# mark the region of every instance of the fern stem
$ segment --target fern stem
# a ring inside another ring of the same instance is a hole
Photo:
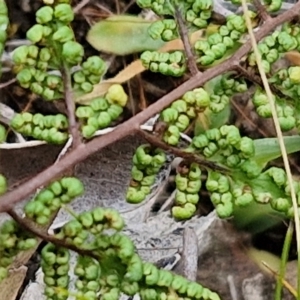
[[[276,287],[275,292],[275,300],[281,300],[282,289],[283,285],[283,280],[285,276],[286,266],[289,254],[292,239],[294,228],[294,222],[291,220],[288,227],[285,238],[282,252],[279,273],[277,277]]]

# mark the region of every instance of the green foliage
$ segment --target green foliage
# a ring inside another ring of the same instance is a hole
[[[3,143],[6,139],[6,130],[4,126],[0,124],[0,143]]]
[[[123,112],[123,107],[126,105],[128,98],[121,85],[116,84],[111,86],[108,90],[107,94],[103,97],[96,98],[92,100],[90,104],[85,106],[78,106],[76,110],[76,115],[80,121],[82,134],[86,138],[91,138],[97,130],[105,128],[111,125]]]
[[[203,168],[200,164],[184,159],[178,167],[175,179],[176,191],[172,215],[177,220],[189,220],[196,212],[200,200],[201,187],[205,187],[220,219],[235,216],[236,224],[243,226],[252,226],[265,218],[263,228],[268,227],[274,220],[265,219],[266,213],[281,218],[293,218],[294,212],[286,173],[282,168],[268,166],[268,162],[280,156],[279,148],[274,139],[254,140],[242,134],[236,126],[226,124],[229,120],[230,101],[236,95],[249,91],[258,116],[264,118],[272,118],[270,105],[265,92],[257,85],[251,95],[251,80],[257,84],[255,77],[257,69],[254,53],[249,52],[242,61],[245,73],[250,69],[246,80],[236,71],[223,73],[195,89],[188,91],[159,113],[159,121],[163,130],[156,135],[166,144],[178,147],[183,133],[192,135],[191,142],[181,150],[198,156],[225,168],[223,172],[210,168]],[[131,240],[121,232],[124,222],[117,211],[98,207],[93,210],[79,214],[61,228],[55,237],[80,249],[74,273],[76,277],[76,299],[91,299],[118,300],[121,293],[131,296],[138,293],[142,300],[163,299],[219,299],[218,295],[199,285],[141,260]],[[232,14],[221,24],[213,24],[213,0],[138,0],[137,4],[142,8],[152,9],[161,19],[152,23],[132,16],[114,16],[93,26],[86,39],[97,49],[121,55],[141,51],[141,62],[146,69],[169,76],[181,77],[187,72],[187,58],[185,52],[173,49],[168,52],[156,51],[167,42],[179,38],[180,20],[175,17],[180,14],[189,34],[203,28],[203,35],[191,45],[197,65],[203,69],[219,64],[234,53],[245,41],[246,28],[244,16]],[[84,60],[84,47],[76,42],[71,23],[75,17],[69,2],[62,0],[41,7],[36,13],[36,23],[27,31],[27,38],[33,44],[19,47],[13,53],[14,68],[19,84],[48,101],[57,100],[64,96],[66,83],[65,73],[69,74],[71,87],[76,97],[90,93],[107,70],[103,60],[95,55]],[[296,21],[284,24],[268,35],[258,44],[264,68],[275,92],[275,103],[282,131],[299,130],[299,125],[300,66],[279,67],[275,64],[290,51],[300,51],[300,28]],[[97,130],[116,125],[129,99],[120,84],[113,84],[105,95],[94,99],[87,105],[77,106],[75,112],[82,136],[87,139],[91,138]],[[82,183],[75,177],[66,177],[51,183],[24,206],[25,216],[38,225],[48,225],[55,213],[85,191]],[[137,148],[132,160],[131,179],[125,198],[130,203],[141,203],[150,195],[158,174],[167,162],[166,154],[162,150],[145,143]],[[32,138],[56,144],[66,143],[68,137],[69,120],[62,114],[45,116],[39,113],[24,112],[15,115],[10,125],[15,131]],[[47,299],[67,299],[69,295],[70,254],[68,249],[49,243],[43,248],[41,255]],[[0,229],[0,281],[7,277],[7,269],[19,252],[35,247],[37,240],[25,232],[13,221],[6,221]],[[299,151],[299,136],[285,137],[288,153]],[[0,23],[6,28],[8,22],[6,5],[0,1]],[[281,6],[281,0],[265,0],[268,11],[278,11]],[[7,184],[4,176],[0,174],[0,195],[6,192]],[[295,178],[293,184],[300,204],[300,182]],[[6,139],[6,129],[0,124],[0,143]],[[0,54],[6,37],[5,32],[0,35]],[[256,12],[250,13],[254,26],[258,24]],[[198,125],[203,117],[208,118],[207,123]],[[233,0],[233,4],[240,4],[239,0]],[[239,212],[247,216],[241,219]]]
[[[165,75],[174,76],[176,77],[181,76],[185,73],[186,69],[186,63],[184,55],[182,51],[176,51],[169,53],[160,53],[156,51],[145,51],[141,56],[141,61],[144,67],[149,70],[153,72],[157,72],[161,73]]]
[[[74,295],[76,299],[84,299],[95,300],[100,297],[104,299],[118,299],[121,292],[129,296],[139,293],[142,299],[173,299],[172,297],[186,297],[199,300],[203,299],[214,300],[220,299],[218,295],[197,283],[189,281],[185,278],[165,270],[160,270],[153,264],[143,262],[137,253],[132,241],[127,236],[120,232],[124,226],[124,221],[116,210],[98,207],[91,211],[85,212],[76,216],[62,227],[55,237],[75,246],[81,251],[92,251],[93,257],[79,254],[74,271],[77,279],[75,283],[76,291]],[[41,266],[44,274],[45,292],[46,299],[67,299],[69,295],[68,289],[70,282],[70,253],[67,248],[59,247],[49,242],[41,251]],[[22,230],[15,221],[11,220],[5,222],[0,228],[0,282],[8,275],[7,268],[13,261],[17,254],[33,247],[37,244],[37,240]],[[63,178],[59,181],[54,182],[40,193],[30,202],[25,207],[26,215],[41,225],[40,220],[45,218],[44,212],[45,208],[37,210],[38,206],[45,204],[54,209],[53,202],[57,199],[64,203],[70,202],[63,197],[74,198],[83,192],[82,182],[75,178]],[[200,171],[196,168],[190,171],[190,178],[196,178]]]
[[[105,62],[97,56],[90,57],[83,63],[84,51],[82,46],[75,41],[75,37],[70,25],[74,18],[74,14],[69,3],[56,3],[52,5],[46,5],[40,8],[36,13],[36,20],[37,24],[33,25],[27,32],[27,37],[32,43],[32,45],[24,45],[17,48],[13,53],[14,68],[17,75],[17,79],[20,85],[25,88],[29,88],[34,93],[41,96],[44,100],[51,101],[62,98],[64,89],[60,71],[63,67],[69,69],[76,66],[81,65],[80,70],[76,71],[72,74],[73,84],[73,88],[77,95],[92,92],[94,84],[99,82],[106,70]],[[49,74],[48,70],[57,70],[56,74]]]
[[[84,190],[82,183],[77,178],[71,177],[65,177],[60,180],[53,182],[49,187],[44,189],[37,194],[35,198],[25,204],[24,210],[26,217],[31,219],[40,225],[45,225],[49,223],[54,213],[64,205],[70,203],[74,198],[83,194]]]
[[[145,20],[139,17],[124,15],[115,16],[109,17],[93,25],[87,35],[87,41],[96,49],[100,51],[111,53],[118,55],[123,55],[150,50],[150,51],[157,50],[162,47],[165,43],[160,39],[153,40],[147,33],[153,22]]]
[[[45,116],[39,113],[33,115],[33,114],[27,112],[23,112],[25,113],[16,114],[12,120],[10,125],[13,129],[22,134],[26,136],[31,136],[38,140],[43,140],[49,143],[61,144],[67,141],[68,137],[68,120],[66,116],[61,114]]]
[[[270,73],[272,64],[278,60],[283,53],[294,50],[299,50],[300,46],[299,42],[300,34],[299,28],[297,25],[293,25],[285,23],[279,31],[279,29],[275,31],[271,34],[266,37],[263,41],[259,43],[258,47],[262,57],[264,69],[266,73]],[[255,58],[254,57],[254,53],[252,53],[248,56],[249,66],[256,66]],[[283,88],[286,88],[285,84],[281,84]],[[270,82],[274,81],[273,77]],[[280,70],[279,73],[280,73],[284,70]]]
[[[133,157],[133,166],[131,172],[132,179],[126,195],[126,200],[130,203],[138,203],[142,202],[151,191],[151,188],[155,182],[157,174],[166,161],[166,157],[165,153],[161,150],[156,148],[152,148],[150,144],[145,144],[138,147]]]
[[[137,3],[141,8],[147,8],[153,10],[157,14],[161,16],[167,15],[170,16],[174,16],[175,9],[180,9],[181,12],[190,29],[196,29],[208,27],[207,26],[212,13],[213,2],[211,0],[181,1],[173,2],[162,0],[163,1],[151,0],[138,0]],[[161,36],[162,38],[170,34],[165,31],[173,31],[175,26],[174,22],[168,20],[167,22],[163,21],[163,24],[159,20],[158,23],[160,25],[153,25],[152,32],[155,30],[156,32],[155,36]],[[176,36],[176,34],[173,35]]]
[[[165,270],[161,270],[152,264],[143,262],[136,252],[132,241],[125,235],[120,232],[124,225],[122,218],[116,211],[99,207],[90,212],[82,213],[75,219],[65,224],[56,236],[79,247],[81,249],[90,250],[100,259],[79,255],[74,272],[77,276],[75,285],[77,289],[76,299],[87,299],[96,300],[100,296],[104,299],[118,299],[121,292],[129,296],[139,293],[142,299],[162,299],[174,296],[187,297],[191,299],[210,299],[215,300],[220,299],[218,295],[196,283],[191,282],[182,277]],[[66,292],[69,281],[67,273],[68,269],[69,255],[65,249],[58,248],[49,243],[42,251],[42,266],[46,275],[44,281],[47,287],[45,291],[49,299],[55,295],[61,299],[68,296]],[[172,294],[170,288],[174,289]],[[109,233],[105,229],[110,229]]]
[[[2,56],[4,50],[5,44],[7,37],[7,30],[9,23],[8,13],[8,9],[4,0],[1,0],[0,3],[0,26],[1,30],[0,35],[0,55]],[[2,73],[2,69],[0,72],[0,76]]]
[[[7,188],[7,181],[5,177],[1,174],[0,175],[0,195],[4,194],[6,192]]]
[[[242,138],[237,127],[228,125],[215,128],[198,130],[191,143],[184,151],[193,152],[229,168],[228,174],[224,174],[211,170],[207,170],[206,188],[211,194],[211,199],[219,216],[225,218],[232,216],[236,207],[246,207],[255,202],[269,206],[274,210],[287,217],[293,216],[293,210],[286,179],[282,169],[264,169],[266,162],[275,158],[278,154],[267,156],[267,144],[261,146],[256,160],[255,142],[246,136]],[[228,73],[213,79],[204,86],[185,93],[182,98],[174,101],[172,105],[161,112],[159,120],[165,125],[163,140],[168,144],[175,146],[179,143],[181,134],[187,130],[195,120],[199,120],[204,113],[219,114],[227,108],[231,97],[248,90],[248,86],[244,80],[233,73]],[[240,44],[247,30],[244,17],[232,14],[226,18],[226,24],[216,26],[214,30],[207,31],[205,38],[200,38],[193,46],[196,56],[196,60],[199,65],[208,66],[219,63],[234,49]],[[194,31],[191,22],[191,10],[201,15],[200,10],[211,10],[214,3],[199,1],[141,1],[136,2],[143,8],[149,8],[159,15],[169,17],[158,21],[149,28],[149,35],[153,38],[161,38],[168,41],[178,37],[178,23],[171,18],[179,11],[189,30]],[[286,69],[281,69],[273,74],[269,80],[276,88],[281,90],[286,97],[276,96],[275,100],[280,126],[284,132],[298,127],[298,103],[294,101],[299,95],[300,69],[296,65]],[[299,25],[286,23],[279,29],[267,36],[259,45],[259,49],[262,55],[264,68],[267,73],[271,72],[272,66],[286,52],[298,49]],[[189,186],[188,165],[182,170],[178,171],[176,182],[177,189],[175,203],[172,211],[174,216],[180,219],[189,218],[195,213],[201,186],[201,181],[200,177],[193,186],[196,190],[194,195],[187,190]],[[183,75],[170,72],[166,73],[163,67],[170,54],[147,51],[141,54],[141,59],[144,66],[151,71],[173,76]],[[253,103],[259,116],[266,118],[271,118],[271,111],[268,100],[264,91],[258,86],[253,96]],[[270,1],[266,3],[270,11],[277,11],[281,6],[281,1]],[[256,66],[255,54],[251,53],[247,57],[248,66]],[[277,176],[281,176],[282,182],[277,182]],[[252,12],[251,17],[255,20],[256,14]]]
[[[234,47],[236,43],[246,31],[246,27],[244,19],[242,16],[234,15],[229,15],[227,19],[226,25],[219,26],[218,32],[209,35],[207,39],[197,41],[194,46],[195,52],[199,57],[197,61],[203,66],[209,65],[213,64],[216,60],[222,59],[228,51]]]
[[[199,165],[195,163],[191,163],[190,165],[182,165],[180,166],[175,179],[176,185],[175,205],[172,209],[172,214],[174,218],[179,219],[187,219],[191,218],[194,214],[196,210],[196,205],[199,200],[199,192],[202,184],[201,179],[201,171]]]
[[[13,261],[17,254],[21,252],[29,249],[35,246],[37,242],[36,238],[32,235],[24,231],[19,225],[19,224],[12,220],[9,220],[4,222],[0,228],[0,282],[7,277],[8,273],[8,267]]]
[[[275,99],[278,118],[282,131],[288,131],[296,127],[296,113],[297,113],[293,107],[293,106],[288,103],[287,99],[276,97]],[[271,118],[272,116],[271,109],[265,92],[258,88],[255,93],[253,97],[253,103],[259,116],[266,118]]]
[[[160,120],[167,125],[167,127],[162,139],[167,143],[174,146],[178,144],[180,138],[180,134],[186,131],[196,118],[205,111],[209,111],[213,113],[220,113],[228,106],[230,99],[234,93],[240,93],[247,90],[247,85],[243,79],[236,79],[231,75],[228,74],[213,80],[213,87],[212,89],[208,86],[204,88],[199,88],[186,92],[182,97],[182,99],[178,99],[172,103],[170,107],[163,110],[160,115]]]
[[[106,128],[112,124],[122,114],[124,105],[126,105],[128,98],[121,85],[115,84],[110,87],[106,95],[102,98],[95,98],[89,105],[83,106],[78,106],[75,113],[80,123],[80,129],[83,137],[88,139],[92,137],[97,130]],[[64,114],[50,115],[45,116],[39,113],[35,114],[24,112],[15,115],[10,124],[13,129],[26,136],[32,137],[38,140],[42,140],[54,144],[62,144],[66,142],[68,138],[68,129],[69,123],[67,118]],[[0,127],[0,135],[1,133],[1,125]]]

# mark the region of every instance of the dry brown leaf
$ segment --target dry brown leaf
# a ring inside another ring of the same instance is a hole
[[[142,73],[145,69],[142,64],[140,58],[131,63],[126,68],[121,71],[114,77],[110,79],[103,81],[96,85],[91,93],[81,96],[75,100],[80,104],[89,104],[92,99],[103,96],[107,91],[109,87],[113,84],[121,84],[127,81],[132,78],[138,74]],[[158,50],[160,52],[166,52],[174,50],[182,50],[183,46],[182,42],[179,38],[175,40],[171,41]],[[203,30],[200,30],[193,33],[190,40],[192,45],[203,36]]]
[[[23,266],[19,268],[12,270],[7,278],[1,282],[0,287],[0,292],[1,290],[0,296],[0,300],[15,300],[18,294],[18,292],[23,283],[24,280],[27,272],[27,267]]]
[[[290,51],[286,53],[285,53],[284,57],[293,65],[296,66],[300,66],[300,53],[297,51]]]

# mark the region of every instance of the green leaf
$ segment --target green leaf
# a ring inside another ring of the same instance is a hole
[[[274,210],[269,203],[262,204],[255,201],[245,207],[235,206],[233,214],[233,222],[236,227],[240,229],[245,230],[253,234],[257,234],[266,230],[278,224],[287,218],[284,214]],[[274,182],[269,178],[262,173],[259,177],[251,180],[245,180],[254,192],[270,192],[273,199],[277,199],[281,197],[287,197],[283,190],[278,188]],[[235,178],[245,178],[242,173]]]
[[[261,165],[264,165],[270,161],[275,159],[281,156],[280,145],[279,147],[278,139],[276,138],[262,138],[264,139],[260,139],[254,140],[255,149],[255,153],[256,153],[254,158],[257,163]],[[288,154],[296,152],[300,150],[300,136],[285,136],[284,141],[286,148]]]
[[[256,234],[274,226],[286,219],[284,215],[272,209],[270,204],[261,204],[254,202],[246,207],[234,207],[233,222],[238,228],[249,231],[253,234]],[[266,138],[262,139],[254,140],[256,154],[254,159],[262,166],[275,159],[281,156],[280,146],[277,138]],[[248,184],[254,190],[261,190],[261,192],[267,191],[271,193],[274,199],[281,197],[287,197],[274,183],[269,180],[263,180],[264,174],[255,179],[248,180]],[[287,152],[289,154],[300,150],[300,136],[285,136],[284,140]],[[242,173],[237,172],[236,177],[245,179]]]
[[[214,128],[219,128],[223,125],[227,123],[230,116],[231,109],[229,103],[223,110],[218,113],[215,113],[211,112],[211,110],[207,108],[204,112],[205,113],[200,113],[197,118],[195,123],[194,134],[197,135],[201,135],[199,134],[205,133],[206,130]]]
[[[233,222],[235,226],[239,229],[245,230],[253,234],[257,234],[266,230],[278,224],[287,218],[284,215],[276,211],[271,208],[270,204],[260,204],[256,202],[252,202],[251,204],[246,207],[235,207],[233,214]]]
[[[157,50],[166,44],[160,39],[154,40],[149,36],[148,31],[149,26],[154,22],[152,21],[148,21],[135,16],[125,15],[120,15],[116,16],[113,16],[99,22],[92,26],[87,35],[87,41],[96,49],[100,51],[111,53],[118,55],[125,55],[148,50]]]

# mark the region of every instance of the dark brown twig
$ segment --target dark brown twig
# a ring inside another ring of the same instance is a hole
[[[190,71],[192,76],[194,76],[201,71],[198,70],[198,69],[194,54],[189,40],[189,34],[181,13],[179,8],[175,6],[175,17],[178,28],[179,33],[184,47],[185,52],[187,56],[188,66],[189,71]]]
[[[261,79],[258,75],[254,74],[251,74],[250,72],[240,65],[236,65],[234,69],[238,74],[252,82],[262,87],[263,87],[263,84]],[[286,97],[280,90],[273,85],[270,84],[270,87],[273,93],[278,96],[281,97]]]
[[[109,145],[131,134],[136,130],[138,130],[140,125],[171,104],[175,100],[181,97],[185,92],[203,85],[208,81],[217,76],[234,69],[238,65],[240,61],[252,48],[250,39],[245,44],[238,49],[232,57],[221,64],[211,68],[203,73],[199,73],[191,78],[144,110],[119,126],[113,131],[106,135],[98,137],[86,144],[81,144],[67,155],[58,163],[51,166],[37,175],[33,178],[12,191],[8,192],[0,197],[0,212],[4,212],[13,208],[15,204],[21,201],[41,186],[44,186],[54,178],[62,174],[67,169],[84,160],[89,156]],[[278,26],[285,22],[289,21],[298,16],[300,9],[300,2],[297,2],[291,9],[273,18],[266,21],[255,35],[257,41],[259,41]]]
[[[64,240],[63,239],[59,239],[51,235],[50,235],[42,229],[38,227],[35,223],[28,219],[23,218],[16,213],[15,211],[11,210],[7,212],[24,230],[34,234],[34,235],[47,242],[55,244],[55,245],[69,249],[81,255],[86,255],[92,257],[96,259],[99,259],[99,255],[97,255],[93,252],[94,251],[81,249],[77,247],[72,244],[68,243]]]
[[[267,11],[265,6],[259,1],[261,0],[253,0],[253,4],[255,7],[257,11],[259,16],[260,16],[263,21],[267,21],[267,20],[271,19],[271,17]]]
[[[75,148],[79,146],[82,142],[81,143],[81,138],[79,130],[79,126],[77,122],[76,121],[75,112],[76,106],[75,108],[75,103],[73,95],[71,76],[68,66],[67,67],[64,63],[62,70],[61,70],[64,87],[64,95],[69,123],[69,131],[72,136],[73,140],[72,146]]]
[[[159,148],[175,155],[176,156],[181,157],[188,161],[191,161],[196,162],[203,167],[215,170],[222,172],[229,172],[226,168],[199,156],[193,153],[189,153],[179,148],[173,147],[165,143],[158,137],[143,130],[138,129],[137,133],[142,137],[152,145],[153,145]]]
[[[252,74],[245,69],[245,68],[240,65],[236,65],[234,69],[240,75],[250,81],[257,84],[257,85],[262,86],[262,81],[260,77],[255,75],[256,74]]]

